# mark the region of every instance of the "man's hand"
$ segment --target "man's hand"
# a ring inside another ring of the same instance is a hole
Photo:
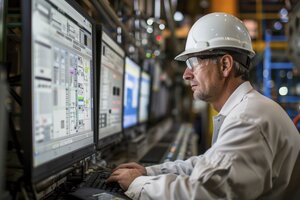
[[[122,189],[127,190],[129,186],[135,178],[136,178],[140,176],[145,175],[147,174],[146,169],[145,167],[139,164],[132,162],[131,163],[127,163],[119,165],[118,167],[114,169],[111,175],[107,180],[107,182],[118,182]]]
[[[107,180],[107,182],[118,182],[118,183],[122,189],[127,190],[129,186],[133,181],[136,178],[143,175],[138,169],[134,168],[120,168],[120,166],[116,168],[117,169],[113,171],[111,175]]]
[[[133,162],[129,163],[125,163],[120,165],[113,170],[114,171],[118,170],[119,169],[134,169],[138,170],[141,174],[142,175],[147,175],[147,172],[145,167],[137,163]]]

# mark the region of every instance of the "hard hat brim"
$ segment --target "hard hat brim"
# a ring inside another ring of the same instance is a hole
[[[199,50],[200,49],[195,50],[197,49],[186,50],[181,53],[174,58],[174,60],[179,61],[185,61],[190,57],[196,55],[209,55],[215,50],[231,50],[245,52],[249,52],[247,53],[250,58],[253,58],[255,56],[255,52],[253,51],[250,52],[249,50],[240,48],[233,47],[227,46],[222,47],[222,46],[217,47],[219,48],[213,48],[215,47],[210,48],[206,48],[204,52],[203,49]]]
[[[184,51],[175,57],[174,60],[179,61],[185,61],[193,54],[197,52],[193,51],[190,51],[186,50],[188,51]]]

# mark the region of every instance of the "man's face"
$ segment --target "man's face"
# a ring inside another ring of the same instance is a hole
[[[211,103],[218,99],[218,98],[222,92],[222,87],[224,83],[224,79],[222,78],[220,66],[217,59],[207,58],[209,59],[202,59],[195,57],[189,58],[187,62],[188,66],[185,71],[183,75],[183,79],[189,81],[192,89],[194,93],[193,92],[194,99],[204,100]]]

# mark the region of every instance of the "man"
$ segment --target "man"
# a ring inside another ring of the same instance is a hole
[[[214,119],[213,145],[202,155],[192,157],[185,161],[168,162],[146,168],[136,163],[129,163],[118,166],[107,181],[117,181],[125,189],[128,196],[133,199],[221,199],[282,199],[288,188],[288,184],[299,153],[300,145],[300,137],[296,128],[283,109],[276,103],[255,91],[248,80],[250,60],[255,54],[252,49],[251,40],[246,28],[240,20],[233,16],[225,13],[211,13],[199,19],[189,31],[185,51],[174,59],[186,62],[187,67],[183,75],[184,79],[189,81],[193,91],[194,98],[203,100],[210,103],[219,113]]]

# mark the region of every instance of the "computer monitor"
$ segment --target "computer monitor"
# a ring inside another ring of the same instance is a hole
[[[151,82],[150,75],[147,73],[143,71],[141,74],[140,84],[139,101],[139,123],[144,123],[148,121],[149,113],[149,104],[150,100]]]
[[[23,80],[22,97],[23,101],[22,112],[22,132],[25,157],[25,175],[30,177],[31,182],[35,183],[52,175],[93,153],[95,149],[94,140],[94,80],[94,40],[95,32],[94,27],[90,19],[81,10],[79,6],[72,1],[60,0],[24,0],[22,5],[23,33],[23,47],[22,74]]]
[[[134,61],[127,57],[126,56],[125,63],[125,69],[124,90],[124,98],[123,105],[124,103],[123,114],[123,128],[126,129],[131,127],[137,125],[138,121],[138,117],[139,93],[139,85],[140,75],[141,69],[139,65],[134,62]]]
[[[97,44],[99,52],[98,50],[97,54],[99,55],[98,60],[97,68],[99,71],[98,75],[99,77],[99,98],[99,117],[98,140],[97,144],[98,148],[100,148],[116,141],[120,139],[122,131],[122,114],[123,108],[122,104],[123,100],[123,88],[125,53],[123,49],[103,30],[104,27],[101,28],[103,29],[98,31],[101,33],[97,35],[102,39]]]
[[[152,86],[151,96],[150,117],[150,121],[152,125],[154,125],[158,122],[162,120],[164,118],[168,116],[168,112],[171,104],[170,103],[170,90],[164,82],[163,79],[165,78],[162,76],[163,72],[160,63],[155,63],[155,65],[151,68]]]

